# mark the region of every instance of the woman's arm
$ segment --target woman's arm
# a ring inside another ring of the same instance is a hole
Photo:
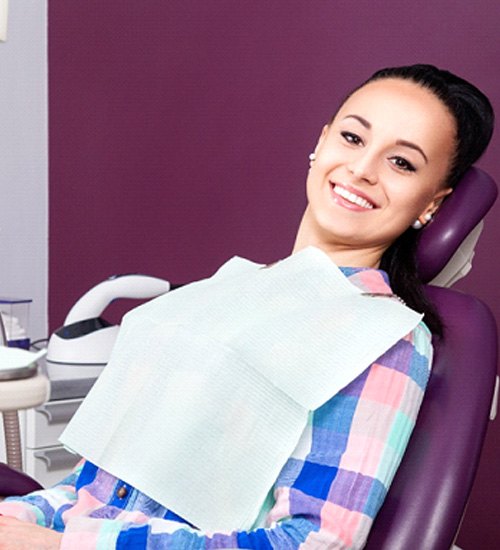
[[[16,519],[12,517],[0,516],[0,550],[31,550],[35,549],[54,550],[59,550],[62,538],[62,534],[55,531]]]
[[[116,510],[112,520],[69,514],[61,548],[89,549],[168,547],[179,549],[215,548],[278,549],[362,548],[374,518],[384,499],[410,437],[428,378],[432,353],[429,332],[420,325],[408,337],[397,344],[353,382],[314,413],[297,449],[284,467],[275,485],[275,503],[268,515],[267,527],[250,531],[208,534],[190,528],[176,520],[148,518],[134,512]]]

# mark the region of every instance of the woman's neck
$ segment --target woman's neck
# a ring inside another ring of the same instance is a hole
[[[309,246],[314,246],[320,249],[328,255],[337,266],[356,267],[378,268],[385,249],[381,247],[374,247],[366,248],[362,246],[358,247],[354,245],[337,243],[332,239],[328,239],[323,237],[315,231],[304,214],[299,227],[293,249],[292,254],[297,252]]]

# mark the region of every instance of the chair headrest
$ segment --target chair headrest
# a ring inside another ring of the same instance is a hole
[[[442,271],[467,237],[478,225],[495,202],[498,192],[497,187],[493,179],[481,169],[474,167],[469,169],[452,193],[443,203],[435,217],[422,231],[417,249],[417,262],[420,279],[427,284]]]

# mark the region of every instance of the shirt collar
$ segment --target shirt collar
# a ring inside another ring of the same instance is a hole
[[[375,293],[392,294],[388,276],[386,272],[378,269],[361,267],[340,267],[340,269],[345,276],[349,279],[349,281],[365,292]]]

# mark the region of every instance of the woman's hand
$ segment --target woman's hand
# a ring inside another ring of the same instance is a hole
[[[0,550],[58,550],[61,544],[62,534],[54,531],[34,524],[21,521],[17,519],[5,516],[0,516]]]

